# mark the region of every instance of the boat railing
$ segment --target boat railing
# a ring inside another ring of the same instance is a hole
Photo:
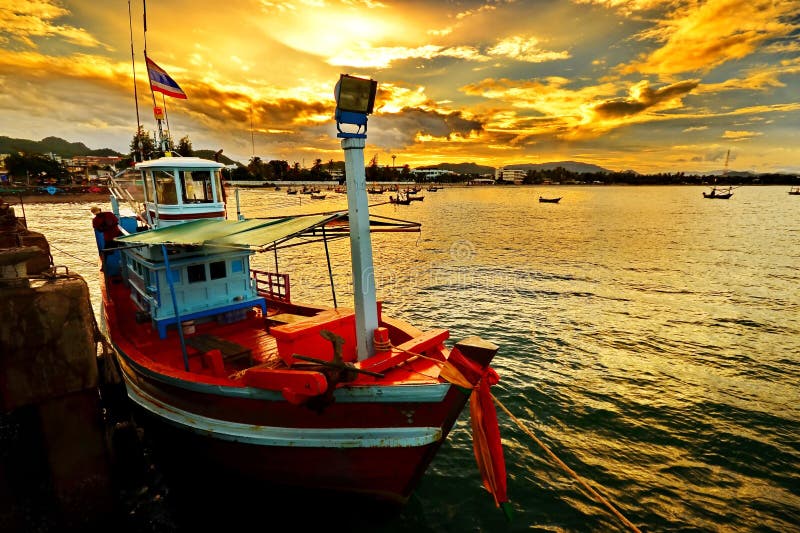
[[[130,209],[132,209],[134,213],[141,213],[144,209],[144,204],[137,201],[128,189],[120,183],[122,182],[118,179],[130,170],[126,169],[119,172],[115,175],[108,178],[108,188],[112,195],[119,201],[127,203]]]
[[[259,293],[272,299],[284,302],[290,302],[290,288],[289,275],[264,271],[260,270],[251,269],[252,276],[256,283],[256,288]]]

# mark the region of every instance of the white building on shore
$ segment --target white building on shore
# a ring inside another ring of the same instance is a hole
[[[411,174],[419,181],[439,181],[443,175],[444,176],[455,175],[456,173],[450,170],[438,169],[412,169]]]
[[[516,184],[521,184],[526,176],[527,171],[520,169],[508,169],[504,167],[501,167],[495,170],[495,179],[498,181],[510,181]]]

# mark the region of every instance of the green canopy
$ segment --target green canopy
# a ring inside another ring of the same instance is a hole
[[[280,219],[253,219],[240,221],[222,220],[197,220],[118,237],[117,241],[125,245],[159,245],[163,244],[192,246],[211,245],[241,248],[261,248],[278,241],[297,236],[314,227],[339,218],[340,215],[314,215],[316,216],[292,217]]]
[[[329,213],[270,219],[251,219],[239,221],[225,220],[197,220],[117,237],[116,241],[123,245],[169,245],[200,246],[205,245],[263,250],[275,247],[288,240],[301,237],[319,238],[325,233],[330,238],[342,237],[349,233],[348,217],[346,213]],[[371,231],[419,231],[421,224],[385,217],[370,217]]]

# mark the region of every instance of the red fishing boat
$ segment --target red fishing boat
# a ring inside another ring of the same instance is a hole
[[[127,393],[145,426],[149,425],[195,459],[201,455],[203,468],[213,467],[275,485],[356,493],[401,504],[409,498],[471,396],[479,467],[498,505],[506,501],[503,458],[489,387],[498,377],[489,366],[498,348],[486,340],[471,336],[450,346],[448,329],[422,329],[386,314],[375,298],[370,231],[419,231],[419,224],[368,216],[363,159],[364,134],[340,134],[347,164],[348,212],[267,219],[226,219],[220,177],[222,163],[195,158],[163,157],[136,163],[145,190],[139,217],[119,217],[125,233],[106,257],[101,281],[103,326],[114,347]],[[295,302],[290,274],[251,269],[251,256],[263,252],[275,253],[299,242],[321,242],[350,237],[355,307]],[[337,127],[354,119],[350,115],[340,116],[337,101]],[[119,216],[118,200],[112,198],[112,205]]]

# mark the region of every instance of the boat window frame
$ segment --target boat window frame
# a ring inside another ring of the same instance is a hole
[[[178,174],[182,191],[181,198],[182,204],[197,204],[214,203],[216,200],[215,181],[218,181],[217,171],[210,169],[179,169]],[[189,199],[190,189],[193,197]],[[200,192],[199,198],[196,196]]]
[[[151,170],[144,170],[141,172],[144,185],[144,198],[145,202],[156,202],[155,189],[155,181],[153,178]]]
[[[228,278],[227,270],[227,261],[222,260],[218,261],[209,262],[208,266],[209,274],[209,280],[212,281]],[[221,265],[221,276],[219,271],[220,265]]]
[[[155,185],[156,195],[155,201],[159,204],[164,205],[179,205],[179,198],[183,193],[178,190],[180,186],[179,182],[176,178],[174,170],[158,169],[148,170],[149,177]]]
[[[197,264],[186,265],[187,279],[189,284],[202,283],[208,282],[208,277],[205,266],[205,263],[201,263]]]

